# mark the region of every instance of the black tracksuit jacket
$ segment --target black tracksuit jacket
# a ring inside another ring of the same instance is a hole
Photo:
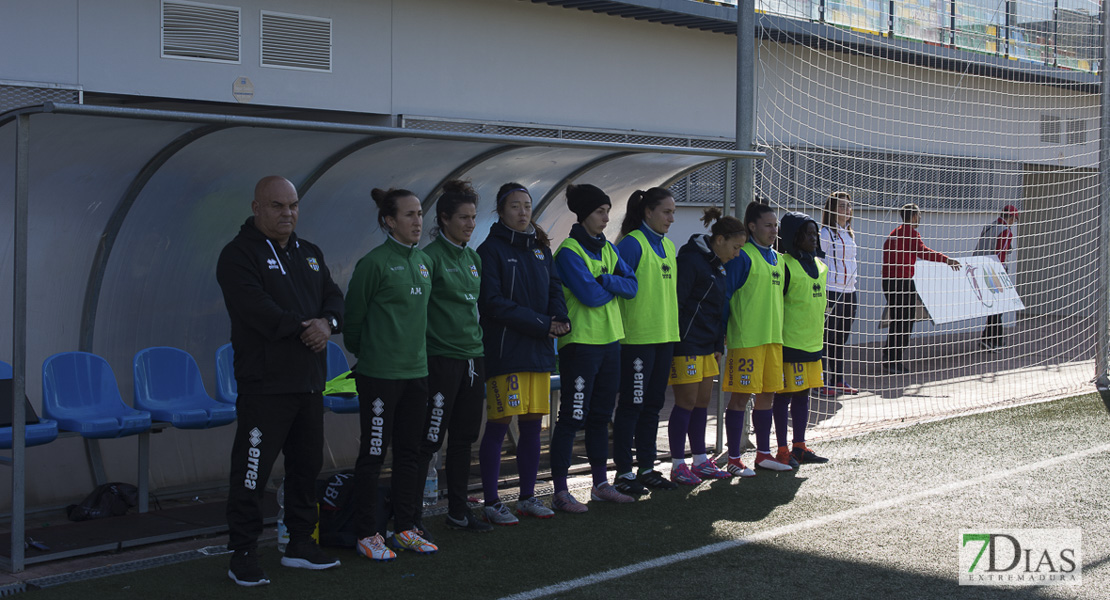
[[[239,393],[263,395],[319,392],[325,388],[326,352],[313,353],[299,338],[304,329],[301,323],[309,319],[335,317],[342,327],[344,303],[342,293],[331,277],[320,248],[292,234],[284,248],[268,238],[256,227],[252,215],[242,226],[238,235],[224,247],[218,260],[216,274],[231,321],[231,341],[234,353],[234,367]]]

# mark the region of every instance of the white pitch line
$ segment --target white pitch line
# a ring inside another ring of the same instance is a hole
[[[720,552],[814,528],[912,502],[933,496],[943,495],[957,490],[1003,479],[1019,474],[1073,461],[1095,454],[1110,452],[1110,443],[1099,446],[1044,460],[1012,469],[952,483],[886,500],[788,525],[778,527],[733,540],[725,541],[661,557],[504,597],[500,600],[530,600],[568,591],[615,579],[657,567],[672,565],[678,562],[706,556]]]

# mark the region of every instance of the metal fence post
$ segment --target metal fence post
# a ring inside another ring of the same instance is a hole
[[[737,103],[736,126],[738,150],[751,150],[754,146],[754,123],[756,111],[755,100],[755,67],[756,41],[755,0],[739,0],[737,12]],[[737,161],[734,210],[737,217],[743,220],[743,213],[754,197],[754,160]],[[750,410],[745,406],[741,442],[741,449],[749,445],[748,435],[750,418]],[[723,417],[718,422],[719,430],[723,428]],[[722,403],[725,395],[722,388]]]
[[[1099,67],[1101,84],[1099,167],[1099,238],[1100,242],[1099,263],[1099,292],[1097,300],[1098,322],[1096,357],[1096,385],[1108,410],[1110,410],[1110,345],[1110,274],[1110,83],[1107,78],[1107,58],[1110,54],[1107,31],[1107,11],[1104,3],[1101,13],[1102,59]]]
[[[26,332],[29,169],[29,157],[30,115],[22,114],[17,117],[16,144],[16,159],[13,238],[14,261],[13,268],[13,286],[12,354],[13,370],[11,502],[12,506],[11,529],[11,571],[15,573],[24,571],[25,509],[25,463],[26,405],[23,399],[26,395]]]
[[[754,146],[755,88],[755,0],[739,0],[737,12],[737,103],[736,124],[737,150],[751,150]],[[738,161],[735,191],[736,199],[734,206],[736,216],[740,217],[753,197],[754,189],[754,162],[750,160]]]

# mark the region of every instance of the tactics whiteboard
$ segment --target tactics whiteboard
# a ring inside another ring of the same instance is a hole
[[[914,281],[922,301],[936,324],[950,323],[980,317],[1017,311],[1025,308],[1007,272],[996,256],[956,257],[963,267],[957,272],[943,263],[919,260],[915,264]]]

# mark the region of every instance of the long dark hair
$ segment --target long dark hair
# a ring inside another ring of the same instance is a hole
[[[391,188],[388,190],[382,190],[378,188],[373,188],[370,195],[378,207],[378,214],[377,218],[379,226],[384,230],[389,230],[384,217],[396,217],[397,213],[397,200],[402,197],[417,196],[412,192],[405,189]]]
[[[722,212],[720,208],[715,207],[705,208],[701,220],[706,228],[710,228],[710,238],[719,237],[726,240],[738,234],[749,235],[744,225],[738,218],[731,216],[722,216]]]
[[[847,192],[839,191],[835,191],[830,194],[825,203],[822,213],[822,225],[833,230],[839,229],[837,218],[839,211],[839,201],[843,199],[851,203],[851,195]],[[849,217],[844,227],[848,234],[854,239],[854,232],[852,228],[852,217]]]
[[[760,198],[756,197],[753,201],[748,204],[745,213],[744,223],[748,231],[748,236],[749,240],[754,239],[749,227],[760,219],[765,213],[773,213],[773,209]]]
[[[468,180],[449,180],[443,186],[443,191],[436,203],[435,210],[435,220],[436,224],[431,233],[433,238],[440,234],[444,225],[444,219],[450,219],[458,210],[462,204],[471,204],[477,207],[479,196]]]
[[[674,195],[666,188],[654,187],[646,191],[636,190],[629,198],[625,215],[620,228],[620,235],[624,236],[641,227],[644,220],[644,213],[649,210],[653,210],[664,200]]]
[[[495,208],[495,212],[500,216],[507,202],[508,196],[515,192],[523,192],[531,198],[531,195],[527,188],[521,184],[516,182],[510,182],[502,185],[497,192],[497,198]],[[533,219],[529,222],[535,231],[536,241],[539,246],[543,247],[550,248],[551,242],[549,238],[542,228],[541,229]]]

